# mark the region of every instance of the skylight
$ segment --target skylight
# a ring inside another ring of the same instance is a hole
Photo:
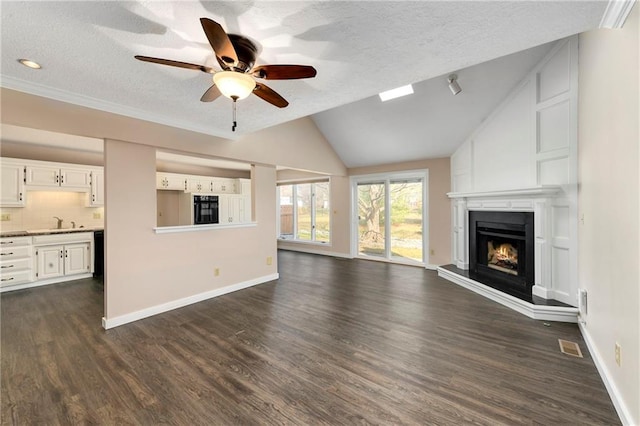
[[[414,93],[412,85],[408,85],[400,87],[394,89],[383,92],[379,94],[381,101],[385,101],[404,96],[409,95]]]

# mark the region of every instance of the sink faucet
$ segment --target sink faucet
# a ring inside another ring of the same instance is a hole
[[[63,219],[56,216],[53,217],[56,219],[57,219],[57,229],[61,229],[62,227]]]
[[[76,223],[73,221],[71,221],[72,227],[74,230],[76,227]]]

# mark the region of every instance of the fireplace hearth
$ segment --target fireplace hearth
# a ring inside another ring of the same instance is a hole
[[[476,277],[478,281],[502,291],[527,300],[531,299],[534,282],[534,241],[533,212],[469,211],[469,269]]]

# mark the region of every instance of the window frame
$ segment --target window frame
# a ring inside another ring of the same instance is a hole
[[[330,246],[332,239],[332,231],[333,227],[331,214],[329,214],[329,236],[328,241],[317,241],[317,228],[316,224],[317,214],[317,199],[315,185],[321,183],[327,184],[328,195],[327,199],[329,204],[328,209],[331,213],[331,178],[322,178],[321,179],[294,181],[285,181],[277,182],[277,200],[276,204],[277,218],[277,240],[281,242],[289,242],[305,244],[320,245]],[[311,199],[310,206],[311,228],[311,239],[307,240],[297,238],[298,232],[298,208],[297,197],[298,185],[303,185],[310,184]],[[280,186],[291,186],[291,190],[293,230],[291,238],[283,238],[281,230],[281,205]]]

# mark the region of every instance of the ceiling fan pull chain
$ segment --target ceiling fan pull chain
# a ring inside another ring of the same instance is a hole
[[[233,98],[232,96],[233,102],[233,121],[232,130],[234,133],[237,126],[236,115],[237,117],[237,100],[238,98],[234,96]]]

